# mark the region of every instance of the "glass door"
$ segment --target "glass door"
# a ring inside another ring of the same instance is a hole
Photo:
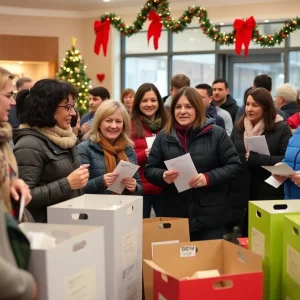
[[[275,96],[275,89],[277,85],[284,83],[284,53],[277,53],[279,54],[261,55],[250,55],[246,58],[233,55],[227,56],[227,61],[228,71],[227,75],[230,93],[240,106],[243,104],[244,93],[246,89],[252,86],[254,78],[258,75],[263,74],[268,74],[272,79],[272,95]]]

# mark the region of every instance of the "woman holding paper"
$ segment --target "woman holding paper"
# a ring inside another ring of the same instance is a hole
[[[291,131],[281,116],[276,114],[276,112],[271,94],[265,88],[257,88],[249,91],[244,99],[245,109],[245,114],[236,124],[231,135],[231,138],[239,154],[244,167],[243,174],[232,184],[230,189],[233,206],[233,217],[232,221],[234,224],[243,225],[243,235],[247,237],[247,208],[249,200],[266,200],[283,199],[283,187],[275,188],[264,181],[272,175],[261,166],[272,166],[281,161],[285,153],[289,139],[292,135]],[[247,138],[252,137],[258,137],[263,135],[270,154],[264,153],[264,154],[251,150],[251,144],[247,142]]]
[[[174,97],[170,109],[170,119],[165,129],[160,132],[156,138],[151,149],[145,169],[145,177],[153,184],[164,188],[162,204],[162,216],[190,218],[190,234],[191,240],[202,240],[223,238],[224,229],[230,215],[230,207],[227,184],[232,180],[236,179],[242,167],[237,153],[225,130],[215,125],[213,120],[206,118],[203,102],[198,92],[194,88],[185,87],[180,89]],[[196,175],[191,172],[182,176],[176,169],[167,169],[164,161],[179,158],[185,154],[189,154],[196,169]],[[188,189],[179,193],[175,185],[188,182]]]
[[[86,185],[88,178],[88,169],[84,166],[80,166],[79,158],[75,146],[77,139],[70,126],[72,118],[75,114],[75,101],[77,97],[77,92],[71,84],[53,79],[44,79],[37,82],[30,90],[26,89],[22,90],[18,95],[16,100],[17,104],[17,113],[18,117],[21,122],[20,128],[14,132],[14,153],[17,159],[20,176],[29,185],[33,199],[27,207],[37,222],[47,222],[47,207],[66,200],[82,195],[81,189]]]
[[[130,137],[130,118],[128,113],[122,103],[111,100],[107,100],[101,104],[101,108],[97,109],[92,126],[89,133],[89,138],[78,146],[80,157],[82,164],[89,165],[90,176],[87,184],[83,191],[88,194],[107,194],[112,192],[108,190],[116,181],[119,174],[114,171],[121,160],[137,165],[136,156],[133,147],[133,143]],[[128,195],[133,194],[142,195],[142,186],[138,172],[132,177],[122,179],[121,183],[125,189],[122,194]]]
[[[136,93],[134,100],[131,119],[132,121],[132,138],[134,142],[134,149],[136,153],[138,165],[140,166],[139,172],[143,187],[143,218],[150,218],[151,210],[152,206],[157,217],[161,216],[160,207],[162,189],[150,183],[144,176],[144,168],[151,149],[151,146],[156,136],[166,124],[167,120],[167,115],[160,93],[154,84],[148,83],[144,83],[139,88]]]

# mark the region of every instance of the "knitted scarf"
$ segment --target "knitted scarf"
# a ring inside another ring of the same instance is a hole
[[[108,173],[112,173],[116,167],[117,163],[117,161],[123,160],[124,161],[128,161],[125,151],[127,144],[126,140],[122,138],[117,139],[113,145],[102,136],[99,143],[104,153],[105,159],[106,172]]]
[[[245,129],[244,134],[244,144],[247,152],[249,151],[247,145],[246,141],[246,137],[260,136],[264,131],[265,127],[265,126],[263,118],[254,126],[253,127],[253,123],[249,120],[247,116],[245,116],[244,121],[244,125]],[[277,114],[274,122],[277,123],[284,120],[283,119],[282,116],[281,116]]]
[[[158,117],[154,120],[153,121],[149,119],[144,116],[142,118],[143,123],[144,121],[145,123],[149,129],[150,129],[152,133],[156,133],[160,128],[161,130],[161,127],[162,121],[160,117]]]
[[[54,128],[46,127],[44,128],[32,127],[27,124],[21,124],[19,128],[21,129],[26,128],[30,128],[44,135],[45,136],[52,142],[58,146],[63,149],[69,149],[73,147],[76,143],[77,142],[77,138],[75,134],[73,132],[71,126],[67,129],[62,129],[57,126],[52,127]]]
[[[5,208],[11,215],[12,209],[10,191],[10,181],[18,176],[18,170],[16,160],[12,151],[8,143],[12,137],[12,129],[9,123],[4,122],[0,124],[0,195],[4,202]]]

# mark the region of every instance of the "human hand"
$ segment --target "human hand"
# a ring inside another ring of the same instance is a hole
[[[296,174],[292,175],[289,176],[289,177],[295,184],[296,185],[299,187],[300,187],[300,171],[297,171]]]
[[[201,173],[200,173],[192,179],[189,183],[191,188],[197,188],[207,186],[207,180],[205,176]]]
[[[246,161],[248,161],[250,154],[250,152],[248,151],[245,156]]]
[[[114,183],[116,179],[119,175],[120,174],[114,173],[108,173],[103,176],[104,185],[107,187],[111,186]]]
[[[91,123],[88,122],[84,123],[81,127],[81,129],[82,135],[86,134],[90,129],[90,124]]]
[[[10,193],[13,199],[17,201],[21,200],[20,199],[20,195],[22,195],[22,197],[24,197],[25,202],[25,206],[27,206],[30,202],[32,199],[32,198],[29,187],[28,186],[22,179],[15,179],[10,182]]]
[[[125,185],[125,186],[129,192],[134,193],[136,190],[137,184],[135,179],[133,178],[125,178],[120,182]]]
[[[148,157],[151,150],[151,148],[146,148],[145,151],[146,156]]]
[[[89,178],[89,173],[88,169],[89,165],[81,165],[81,166],[71,173],[67,178],[72,190],[75,190],[83,188],[87,183]]]
[[[38,294],[38,287],[36,282],[34,283],[33,292],[30,300],[33,300],[37,298]]]
[[[178,177],[179,173],[176,171],[165,171],[163,174],[163,178],[166,183],[169,184],[173,183],[176,178]]]

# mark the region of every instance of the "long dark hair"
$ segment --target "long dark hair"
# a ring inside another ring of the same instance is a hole
[[[150,83],[143,83],[138,89],[135,95],[132,110],[131,118],[133,125],[134,123],[134,128],[133,137],[138,138],[144,137],[145,135],[145,131],[141,118],[143,114],[140,110],[139,106],[146,92],[153,91],[156,95],[158,103],[158,109],[155,115],[155,118],[160,117],[162,122],[161,123],[161,128],[163,128],[167,122],[167,114],[160,94],[157,88],[154,84]]]
[[[267,89],[263,88],[254,88],[249,91],[246,96],[244,100],[245,110],[246,110],[246,105],[248,96],[252,96],[255,102],[263,108],[263,117],[265,129],[263,129],[267,132],[269,132],[273,130],[275,125],[275,119],[277,114],[273,103],[273,99],[270,93]],[[244,131],[245,129],[244,124],[244,120],[246,116],[246,112],[245,112],[244,116],[239,120],[238,121],[236,126],[240,131]]]

